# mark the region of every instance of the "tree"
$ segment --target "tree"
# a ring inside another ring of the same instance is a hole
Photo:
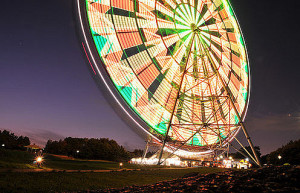
[[[54,141],[48,140],[47,145],[46,143],[45,151],[49,153],[65,155],[76,157],[84,159],[99,159],[113,161],[126,161],[130,159],[130,154],[121,146],[115,141],[107,138],[102,138],[98,139],[94,138],[76,138],[68,137],[63,140],[58,141]]]
[[[30,145],[30,141],[28,137],[26,135],[25,137],[21,136],[17,136],[13,133],[6,130],[1,131],[0,129],[0,142],[1,146],[3,143],[5,146],[5,148],[10,149],[23,150],[25,149],[24,146],[29,145]]]
[[[136,158],[145,156],[144,155],[144,150],[138,149],[134,149],[134,151],[129,153],[131,154],[131,158]],[[147,151],[146,158],[152,157],[151,156],[156,152],[153,152],[149,151],[148,153]]]
[[[267,157],[267,162],[268,164],[281,165],[285,163],[288,163],[294,165],[299,165],[300,163],[300,139],[299,139],[295,141],[291,141],[285,145],[270,153]]]
[[[132,157],[142,157],[144,153],[144,151],[140,149],[135,149],[132,153],[131,151]]]

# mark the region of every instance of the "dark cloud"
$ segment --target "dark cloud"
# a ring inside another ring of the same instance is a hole
[[[43,147],[44,147],[47,141],[50,140],[58,140],[63,139],[67,136],[60,135],[59,133],[53,131],[36,129],[14,129],[11,131],[18,135],[21,135],[29,137],[29,140],[30,138],[32,144],[34,143]]]
[[[300,134],[300,124],[299,119],[300,118],[295,115],[289,114],[280,115],[276,114],[277,115],[271,115],[251,117],[248,118],[246,123],[251,129],[254,132],[261,130],[270,131],[275,132],[273,131],[289,132],[298,131]]]

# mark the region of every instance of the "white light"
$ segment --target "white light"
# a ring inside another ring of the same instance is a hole
[[[43,161],[43,158],[39,156],[39,157],[36,158],[36,161],[39,163]]]
[[[279,154],[278,159],[281,159],[283,157],[280,155]]]
[[[248,162],[249,160],[249,158],[244,159]]]
[[[4,145],[6,144],[2,144],[2,147],[6,146]]]
[[[79,153],[81,151],[77,150],[76,152]]]

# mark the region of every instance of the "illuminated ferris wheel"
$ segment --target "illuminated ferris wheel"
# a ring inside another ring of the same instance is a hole
[[[156,142],[162,146],[161,153],[164,149],[178,155],[199,155],[210,154],[230,144],[238,132],[242,128],[252,148],[252,144],[243,123],[247,109],[249,97],[249,67],[245,44],[238,23],[228,0],[78,0],[77,3],[81,28],[83,36],[82,44],[95,78],[101,80],[100,84],[105,85],[118,108],[123,110],[124,117],[131,120],[135,126],[142,130]],[[255,151],[253,160],[259,164]]]

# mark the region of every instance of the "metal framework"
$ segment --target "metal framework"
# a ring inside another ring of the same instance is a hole
[[[247,110],[250,86],[250,75],[246,47],[236,18],[230,5],[227,0],[77,0],[80,24],[83,35],[83,46],[95,78],[100,79],[106,86],[116,102],[131,120],[149,136],[162,145],[159,160],[160,165],[162,154],[165,149],[173,154],[182,155],[188,153],[198,155],[204,155],[226,147],[231,143],[240,129],[243,131],[254,154],[254,157],[246,151],[259,166],[259,160],[254,150],[253,145],[243,123]]]

